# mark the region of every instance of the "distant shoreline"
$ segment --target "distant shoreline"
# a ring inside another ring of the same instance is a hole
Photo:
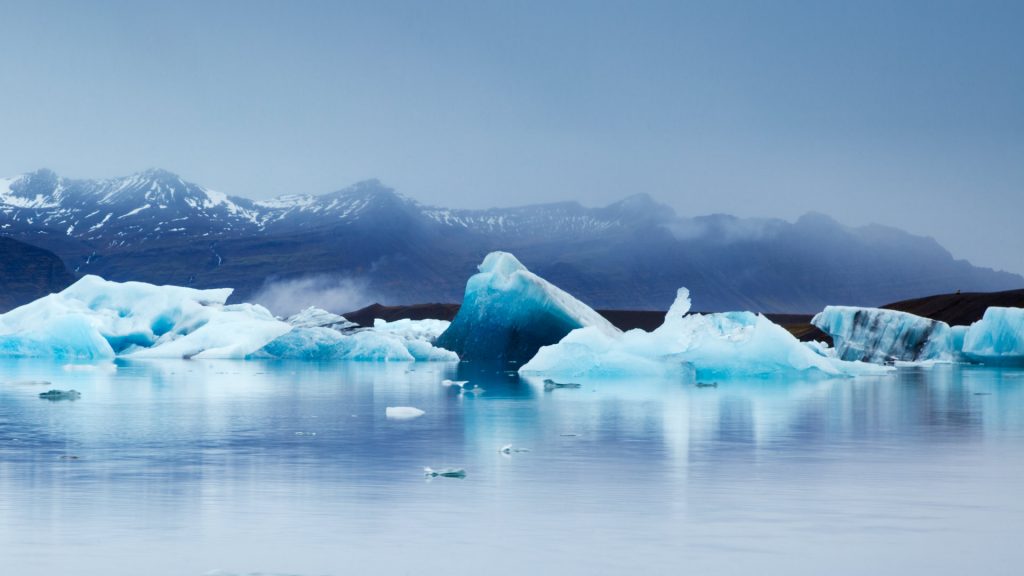
[[[986,309],[991,306],[1024,308],[1024,289],[1006,291],[939,294],[892,303],[879,307],[907,312],[953,325],[968,325],[981,319]],[[388,306],[377,304],[343,314],[347,319],[362,326],[371,326],[376,318],[391,321],[407,318],[415,320],[428,319],[453,320],[461,305],[452,303],[426,303],[422,304]],[[599,313],[621,330],[640,329],[651,331],[662,324],[667,311],[647,310],[607,310],[597,309]],[[801,341],[832,341],[827,335],[810,324],[813,314],[792,314],[764,313],[769,320],[784,327]]]

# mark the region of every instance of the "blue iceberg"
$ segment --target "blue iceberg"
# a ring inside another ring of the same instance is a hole
[[[988,307],[982,319],[972,324],[963,335],[960,349],[963,357],[970,361],[988,364],[1003,364],[1024,365],[1024,309],[1016,308]]]
[[[451,325],[437,340],[437,346],[456,352],[462,360],[492,362],[524,362],[531,359],[541,347],[556,343],[575,329],[588,327],[602,336],[614,337],[622,333],[599,314],[572,296],[528,270],[511,254],[503,252],[491,252],[479,267],[479,272],[468,280],[462,305]]]
[[[885,309],[838,306],[829,306],[812,318],[812,324],[831,336],[837,357],[846,360],[878,363],[936,361],[951,361],[955,359],[955,349],[953,343],[953,331],[948,324],[904,312]]]
[[[550,376],[568,378],[614,378],[641,375],[658,376],[673,375],[686,379],[710,380],[743,377],[772,377],[792,375],[828,377],[886,373],[886,368],[858,362],[848,362],[822,355],[800,342],[787,331],[761,315],[745,312],[688,315],[690,304],[688,291],[683,287],[661,326],[652,332],[637,330],[616,334],[607,334],[589,327],[575,330],[556,344],[542,348],[519,372],[526,376]]]
[[[435,320],[379,322],[372,328],[353,330],[354,325],[340,316],[318,309],[308,309],[286,321],[275,318],[266,308],[253,304],[226,305],[231,289],[200,290],[174,286],[159,286],[138,282],[115,283],[95,276],[86,276],[62,292],[46,296],[0,316],[0,357],[47,357],[60,359],[96,361],[117,359],[184,358],[239,358],[266,357],[326,360],[457,360],[457,355],[430,344],[449,324]]]
[[[240,358],[257,350],[267,342],[291,330],[291,326],[275,318],[262,306],[250,304],[225,305],[231,289],[201,290],[172,286],[160,286],[139,282],[111,282],[90,274],[60,293],[48,295],[0,316],[0,355],[86,360],[108,360],[117,357],[150,358]]]
[[[454,352],[436,347],[432,343],[450,323],[438,320],[402,320],[387,322],[377,319],[373,328],[344,331],[322,327],[303,328],[298,327],[272,341],[255,353],[252,357],[325,361],[339,360],[354,361],[458,361],[459,357]]]
[[[811,322],[833,338],[836,355],[841,358],[879,363],[904,362],[945,362],[964,361],[988,364],[1024,364],[1024,309],[993,307],[987,309],[982,319],[968,326],[955,326],[903,312],[884,309],[830,306],[814,317]]]

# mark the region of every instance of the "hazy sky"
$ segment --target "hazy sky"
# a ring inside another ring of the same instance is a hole
[[[108,177],[160,166],[223,192],[258,198],[285,193],[322,193],[374,176],[425,203],[465,207],[488,207],[568,199],[599,206],[633,193],[647,192],[688,216],[716,212],[792,219],[809,210],[827,212],[846,224],[885,223],[935,237],[955,254],[979,264],[1024,272],[1024,2],[800,2],[484,1],[448,2],[0,2],[0,175],[12,175],[45,166],[71,177]]]

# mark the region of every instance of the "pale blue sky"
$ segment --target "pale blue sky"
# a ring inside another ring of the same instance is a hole
[[[375,176],[421,202],[474,208],[571,199],[595,206],[644,191],[688,215],[721,212],[792,219],[808,210],[827,212],[846,224],[885,223],[935,237],[955,254],[980,264],[1024,273],[1024,2],[567,2],[10,2],[0,0],[0,175],[11,175],[46,166],[73,177],[107,177],[159,166],[224,192],[258,198],[285,193],[321,193]]]

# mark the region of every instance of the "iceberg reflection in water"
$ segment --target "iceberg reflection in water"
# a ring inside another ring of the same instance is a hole
[[[543,379],[520,379],[510,370],[472,372],[451,364],[319,364],[307,362],[157,361],[119,364],[117,371],[68,370],[53,362],[0,361],[0,559],[11,574],[151,575],[416,573],[433,566],[453,574],[537,574],[738,573],[779,574],[1014,573],[1024,559],[1016,540],[1024,526],[1019,480],[1024,472],[1024,370],[951,366],[898,370],[893,376],[815,381],[723,381],[713,388],[664,379],[579,383],[580,387],[546,391]],[[395,422],[384,417],[388,406],[414,406],[426,412],[417,419]],[[73,388],[83,394],[77,402],[40,402],[41,391]],[[441,384],[444,379],[478,384],[487,394],[460,396]],[[445,482],[423,477],[425,468],[465,470],[465,478]],[[531,448],[511,458],[498,450],[508,444]]]

